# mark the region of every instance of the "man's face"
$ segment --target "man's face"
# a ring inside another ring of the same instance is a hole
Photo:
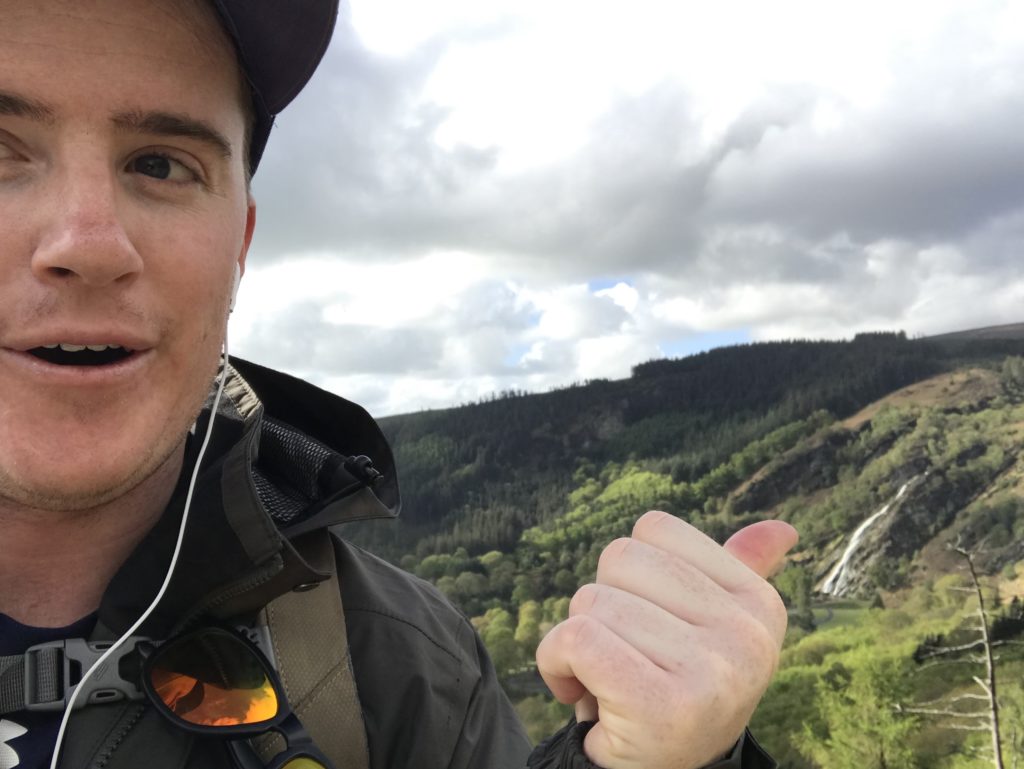
[[[244,130],[238,71],[229,45],[210,10],[195,0],[0,0],[0,493],[0,501],[46,509],[82,509],[114,499],[172,462],[215,376],[235,265],[243,262],[255,215],[245,185]],[[75,353],[83,344],[99,348]]]

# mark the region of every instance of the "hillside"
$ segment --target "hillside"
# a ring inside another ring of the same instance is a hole
[[[931,342],[982,340],[991,340],[995,339],[1016,340],[1024,339],[1024,323],[1017,323],[951,332],[925,338]]]
[[[757,732],[788,768],[876,766],[853,748],[839,749],[841,724],[867,719],[862,731],[887,730],[928,760],[888,757],[885,767],[961,769],[977,766],[978,744],[969,732],[906,713],[893,721],[894,708],[963,693],[972,685],[970,662],[953,675],[920,671],[916,658],[936,638],[963,639],[965,603],[957,576],[961,563],[946,545],[953,540],[976,550],[992,606],[1012,626],[1024,631],[1024,613],[1006,601],[1024,586],[1024,456],[1024,344],[1018,339],[907,340],[900,335],[871,335],[846,343],[795,342],[730,348],[679,361],[657,361],[637,368],[630,380],[592,383],[540,396],[511,395],[473,406],[388,420],[406,493],[406,520],[397,533],[370,527],[348,530],[442,589],[472,617],[535,738],[551,731],[567,711],[546,699],[531,667],[532,652],[545,631],[564,616],[576,586],[593,578],[599,552],[610,539],[627,534],[637,515],[648,509],[668,509],[721,540],[746,523],[772,516],[787,519],[801,531],[802,541],[777,585],[793,610],[783,669],[756,717]],[[1024,660],[1011,649],[1000,663],[1019,681]],[[1024,693],[1004,686],[1009,713]],[[833,761],[843,749],[853,758]],[[1018,723],[1024,736],[1024,705]]]
[[[1018,338],[909,340],[902,334],[870,334],[848,342],[778,342],[727,347],[678,360],[660,360],[638,365],[629,379],[594,381],[543,394],[503,393],[484,403],[386,418],[381,423],[395,449],[404,501],[400,526],[360,527],[352,534],[359,542],[397,562],[410,552],[420,558],[465,547],[470,553],[512,548],[523,530],[562,514],[578,470],[613,462],[658,462],[678,481],[693,482],[753,441],[820,410],[845,419],[896,389],[969,364],[996,366],[1005,356],[1024,352],[1024,341]]]
[[[1024,558],[1024,518],[1017,524],[1017,501],[1023,479],[1019,458],[1024,435],[1024,411],[1005,387],[1002,373],[973,368],[941,375],[895,392],[775,458],[730,494],[726,504],[736,513],[757,517],[782,517],[802,530],[801,560],[813,568],[817,586],[841,554],[853,527],[889,502],[893,508],[866,531],[858,553],[851,559],[845,595],[867,597],[877,588],[888,589],[904,585],[914,570],[924,579],[944,560],[938,554],[917,564],[914,559],[934,538],[952,539],[959,535],[968,547],[985,541],[984,567],[992,570]]]

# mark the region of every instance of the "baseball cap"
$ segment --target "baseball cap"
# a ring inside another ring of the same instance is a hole
[[[339,0],[212,0],[224,26],[236,45],[240,62],[252,89],[255,118],[249,156],[250,172],[254,173],[262,156],[275,116],[288,105],[308,82],[327,49],[337,18]]]

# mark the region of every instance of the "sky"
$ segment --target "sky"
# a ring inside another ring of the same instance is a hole
[[[913,336],[1024,321],[1024,4],[1005,0],[772,0],[634,0],[629,5],[601,0],[344,0],[335,35],[319,71],[304,92],[279,117],[253,187],[259,211],[256,234],[232,323],[232,352],[308,379],[367,407],[376,416],[463,404],[506,390],[540,392],[595,378],[626,378],[635,364],[736,343],[795,338],[841,339],[866,330],[903,330]]]

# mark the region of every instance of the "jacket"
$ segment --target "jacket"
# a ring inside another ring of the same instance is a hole
[[[206,622],[253,618],[271,599],[324,578],[300,557],[288,540],[311,530],[359,520],[397,517],[400,501],[392,453],[378,427],[362,408],[302,381],[234,358],[197,486],[177,569],[165,597],[140,632],[152,638],[168,638]],[[533,751],[473,626],[433,587],[334,535],[333,541],[353,669],[367,734],[371,769],[592,769],[581,750],[587,724],[571,724]],[[174,728],[144,702],[119,702],[83,708],[72,715],[59,764],[65,769],[116,769],[145,766],[155,769],[210,769],[232,765],[222,741],[195,737]],[[111,640],[123,633],[156,595],[170,557],[184,505],[187,470],[161,519],[120,568],[102,598],[92,640]],[[716,764],[713,769],[769,769],[775,765],[747,738],[729,761]],[[345,459],[358,455],[372,458],[372,468]],[[190,444],[184,466],[190,471],[196,450]],[[209,411],[200,417],[195,434],[202,436]]]

